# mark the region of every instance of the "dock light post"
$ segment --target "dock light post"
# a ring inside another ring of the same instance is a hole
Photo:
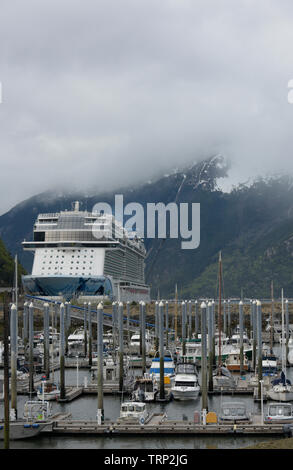
[[[97,414],[98,424],[101,424],[104,420],[103,392],[103,308],[102,303],[99,303],[97,309],[97,354],[98,352],[97,359],[97,381],[98,401],[98,405]]]
[[[202,406],[202,410],[207,410],[208,406],[207,399],[207,359],[206,336],[206,303],[202,301],[201,306],[201,341],[202,345],[201,358],[201,378]]]
[[[33,353],[34,333],[33,317],[34,307],[32,301],[29,306],[29,392],[31,395],[34,391],[34,376],[33,378],[34,372]]]
[[[164,382],[164,310],[164,306],[162,301],[160,301],[159,306],[159,334],[160,340],[159,344],[160,348],[160,398],[162,401],[165,397]]]
[[[16,420],[17,418],[17,309],[15,304],[12,304],[10,311],[10,341],[11,363],[11,417]]]

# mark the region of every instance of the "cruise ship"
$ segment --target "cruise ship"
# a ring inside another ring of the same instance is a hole
[[[75,201],[71,210],[67,210],[56,213],[39,214],[34,226],[33,235],[33,241],[22,241],[23,249],[34,251],[34,257],[32,275],[22,275],[22,282],[25,293],[32,295],[59,299],[83,301],[117,300],[122,302],[143,300],[147,303],[150,299],[150,288],[145,282],[145,260],[146,252],[143,240],[132,233],[131,236],[117,220],[112,215],[85,211],[81,211],[79,202]]]

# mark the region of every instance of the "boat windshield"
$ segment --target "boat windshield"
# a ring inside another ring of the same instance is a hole
[[[223,412],[224,416],[244,416],[245,414],[245,409],[243,408],[238,408],[234,407],[236,408],[224,408]]]
[[[282,406],[278,405],[272,405],[271,407],[270,405],[269,414],[271,416],[291,416],[291,406],[289,405]]]
[[[175,386],[186,387],[193,387],[195,386],[195,382],[191,382],[187,381],[189,382],[181,381],[176,381],[175,384]]]
[[[175,372],[182,374],[194,374],[196,373],[195,366],[192,364],[184,363],[186,364],[178,364],[177,367],[177,371]]]

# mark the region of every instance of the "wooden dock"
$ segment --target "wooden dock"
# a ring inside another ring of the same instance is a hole
[[[143,425],[139,424],[121,423],[110,421],[98,426],[97,421],[66,420],[58,420],[52,425],[52,434],[87,434],[113,436],[118,436],[122,434],[133,435],[161,435],[163,434],[196,436],[197,435],[229,435],[233,434],[250,435],[284,435],[286,432],[283,425],[277,424],[241,424],[237,425],[231,424],[207,424],[209,425],[196,424],[190,421],[165,420],[157,422],[151,420],[146,424]]]

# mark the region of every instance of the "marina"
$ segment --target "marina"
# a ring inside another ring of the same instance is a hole
[[[96,435],[105,446],[113,437],[121,446],[125,435],[137,443],[144,437],[163,440],[175,436],[190,443],[201,438],[202,446],[216,435],[223,444],[240,437],[248,439],[263,439],[267,436],[287,437],[293,435],[291,376],[290,361],[290,299],[274,301],[275,315],[271,316],[269,300],[235,299],[223,299],[221,295],[222,259],[219,253],[219,297],[215,299],[200,298],[189,300],[178,299],[178,293],[175,287],[175,298],[152,300],[144,295],[127,300],[122,294],[122,284],[125,293],[125,270],[110,273],[110,264],[97,261],[105,258],[109,242],[113,249],[111,236],[98,245],[83,232],[81,239],[74,241],[75,250],[59,231],[65,229],[76,238],[76,229],[98,221],[101,225],[100,214],[81,212],[77,201],[72,211],[39,215],[34,228],[34,242],[24,242],[25,249],[35,249],[34,274],[23,276],[23,294],[15,296],[15,290],[9,304],[6,293],[3,306],[4,336],[0,344],[1,353],[0,362],[3,411],[0,416],[0,441],[6,439],[4,430],[9,409],[11,442],[47,442],[62,437],[73,440]],[[91,257],[96,268],[87,267],[93,283],[109,281],[110,290],[80,290],[73,281],[69,290],[68,276],[74,276],[80,280],[84,274],[84,267],[71,258],[86,256],[78,246],[84,250],[88,243],[95,248]],[[143,254],[143,241],[135,241],[139,249]],[[53,262],[57,271],[49,274]],[[76,264],[74,272],[70,273],[72,263]],[[108,222],[117,228],[112,217]]]

